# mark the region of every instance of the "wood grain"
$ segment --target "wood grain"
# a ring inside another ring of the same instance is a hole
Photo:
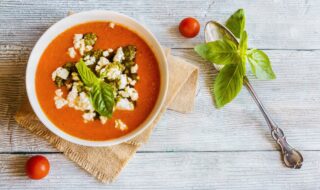
[[[183,57],[200,68],[199,90],[196,99],[196,104],[194,112],[189,114],[181,114],[168,110],[156,128],[148,144],[143,147],[143,151],[209,151],[267,150],[273,150],[277,149],[270,137],[265,121],[247,91],[243,90],[234,102],[219,111],[214,107],[210,91],[216,72],[210,64],[204,61],[191,50],[175,49],[172,54]],[[320,150],[319,127],[320,119],[317,114],[320,104],[320,82],[317,78],[320,67],[318,63],[319,51],[269,50],[267,52],[272,60],[274,69],[277,74],[277,79],[273,81],[262,81],[256,80],[249,74],[255,88],[273,117],[283,129],[287,135],[290,142],[298,148],[304,150]],[[4,51],[0,51],[0,69],[2,73],[0,83],[0,106],[4,108],[0,110],[1,123],[0,134],[4,142],[4,146],[0,146],[0,151],[55,151],[46,142],[16,125],[12,118],[24,95],[24,72],[28,51],[15,46],[11,47]]]
[[[206,0],[199,0],[195,1],[189,0],[182,1],[162,0],[152,0],[146,1],[142,0],[132,1],[102,1],[84,0],[80,1],[74,0],[65,1],[61,0],[52,0],[48,1],[38,0],[27,1],[9,0],[1,0],[0,13],[0,44],[20,45],[32,47],[41,34],[51,25],[67,15],[70,10],[76,12],[95,9],[99,9],[117,11],[133,17],[150,28],[163,45],[170,47],[183,48],[191,48],[200,41],[203,41],[202,30],[200,35],[196,38],[187,40],[180,35],[177,30],[177,26],[182,18],[189,16],[196,17],[204,27],[205,22],[213,19],[223,22],[234,12],[239,8],[245,8],[247,15],[247,28],[249,35],[249,42],[252,47],[268,49],[320,49],[320,19],[318,12],[320,5],[320,1],[316,0],[298,0],[294,1],[280,0],[267,1],[263,0],[249,1],[240,1],[226,0],[222,1]]]
[[[320,189],[319,177],[320,135],[319,123],[320,93],[319,61],[320,53],[320,0],[298,0],[294,1],[280,0],[265,1],[201,0],[196,1],[152,0],[121,1],[115,0],[102,1],[94,0],[52,0],[48,1],[38,0],[0,0],[0,182],[0,189],[156,189],[300,189],[307,190]],[[142,147],[115,183],[108,185],[99,183],[43,140],[18,126],[12,117],[25,96],[24,74],[27,60],[32,48],[43,32],[54,23],[67,15],[70,10],[76,12],[93,9],[112,10],[129,15],[145,25],[153,32],[163,46],[174,48],[173,54],[183,57],[200,68],[200,78],[194,113],[182,114],[168,110],[156,128],[148,144]],[[177,30],[177,25],[182,18],[192,16],[197,18],[202,26],[211,19],[223,22],[238,8],[244,8],[247,15],[247,30],[249,34],[249,47],[265,49],[271,60],[278,79],[274,81],[258,81],[248,72],[254,87],[272,116],[285,132],[290,143],[303,152],[305,160],[302,170],[293,170],[283,167],[277,147],[270,137],[265,121],[247,91],[243,90],[234,102],[219,111],[214,107],[210,91],[216,72],[212,66],[199,58],[191,49],[197,44],[203,42],[203,26],[199,36],[192,39],[184,39]],[[47,155],[53,168],[49,177],[41,181],[32,181],[25,179],[24,164],[28,156],[36,153]]]
[[[189,153],[183,152],[161,153],[139,153],[133,158],[115,183],[109,185],[95,182],[95,179],[79,169],[75,164],[69,161],[62,154],[49,154],[47,156],[51,164],[51,170],[49,176],[43,180],[37,181],[27,180],[24,171],[24,165],[27,158],[31,155],[8,155],[4,154],[0,155],[1,170],[0,175],[0,187],[3,189],[63,189],[67,190],[75,189],[79,190],[84,189],[120,189],[124,190],[141,189],[199,189],[203,190],[208,189],[235,189],[239,190],[258,189],[279,189],[286,190],[297,189],[310,190],[319,189],[320,185],[319,180],[320,174],[318,157],[320,156],[320,152],[308,151],[303,153],[307,161],[301,170],[296,170],[284,168],[279,160],[279,154],[275,151],[269,151],[265,152],[193,152]]]

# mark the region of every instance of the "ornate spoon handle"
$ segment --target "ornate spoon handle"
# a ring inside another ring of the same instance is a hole
[[[284,134],[284,133],[271,118],[264,107],[262,103],[259,99],[253,88],[250,83],[247,77],[244,77],[244,84],[252,96],[262,113],[264,117],[267,122],[271,132],[271,134],[273,138],[281,148],[282,153],[284,162],[287,167],[298,169],[302,167],[303,158],[299,151],[298,151],[288,144],[288,143]]]

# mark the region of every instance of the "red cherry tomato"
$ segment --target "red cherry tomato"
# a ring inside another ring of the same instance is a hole
[[[200,29],[200,25],[198,21],[194,18],[189,17],[184,19],[180,22],[179,29],[180,33],[184,36],[188,38],[192,38],[196,36],[199,33]]]
[[[29,159],[26,164],[26,172],[28,176],[32,179],[41,179],[45,177],[46,177],[49,172],[50,168],[50,165],[48,160],[46,157],[39,155],[35,156],[34,156]]]

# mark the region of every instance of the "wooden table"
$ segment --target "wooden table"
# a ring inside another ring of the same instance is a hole
[[[0,189],[142,189],[305,189],[320,189],[320,112],[320,0],[300,0],[290,1],[278,0],[268,1],[264,0],[246,1],[219,0],[213,1],[206,0],[190,1],[157,0],[147,1],[99,1],[95,0],[85,1],[33,0],[0,0]],[[200,68],[200,78],[194,113],[182,114],[171,111],[167,111],[156,128],[148,144],[142,147],[121,174],[116,182],[109,185],[100,183],[66,158],[44,140],[18,126],[12,117],[25,95],[24,77],[27,59],[35,43],[42,33],[54,23],[67,15],[69,11],[81,11],[96,9],[119,11],[136,19],[150,28],[163,46],[172,48],[173,54],[183,57]],[[196,55],[192,48],[204,40],[203,31],[195,39],[185,39],[177,32],[177,25],[182,18],[189,16],[196,17],[201,23],[203,29],[205,22],[212,19],[224,21],[239,8],[245,8],[247,16],[247,29],[249,36],[249,47],[265,49],[271,60],[278,79],[271,81],[258,81],[249,73],[253,85],[273,117],[285,132],[290,143],[302,151],[305,161],[301,170],[285,169],[280,159],[279,149],[272,140],[265,122],[257,107],[245,89],[240,94],[231,104],[219,110],[214,107],[210,91],[216,72],[213,67]],[[43,154],[49,158],[52,168],[50,175],[46,179],[39,181],[28,180],[24,172],[26,158],[34,154]]]

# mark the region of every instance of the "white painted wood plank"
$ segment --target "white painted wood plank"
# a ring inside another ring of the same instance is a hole
[[[211,65],[203,61],[191,50],[173,50],[173,54],[184,57],[192,63],[200,67],[200,87],[196,99],[196,104],[194,112],[189,114],[182,114],[171,111],[167,111],[156,128],[148,144],[143,147],[141,151],[200,151],[273,150],[277,148],[271,139],[265,122],[258,109],[247,92],[243,90],[235,101],[221,110],[217,110],[213,105],[210,90],[216,72]],[[319,73],[320,67],[319,63],[320,51],[266,51],[271,59],[278,78],[274,81],[263,81],[253,80],[253,85],[273,117],[283,129],[287,135],[290,143],[299,149],[308,150],[320,150],[320,130],[318,126],[320,122],[318,115],[320,107],[320,87]],[[24,94],[24,69],[29,50],[16,46],[1,47],[0,57],[0,140],[2,144],[0,148],[1,152],[18,151],[56,151],[43,140],[16,125],[12,116],[20,103]]]
[[[139,153],[133,158],[115,183],[109,185],[100,183],[79,168],[60,154],[52,154],[46,155],[50,161],[51,165],[51,172],[44,180],[36,181],[28,180],[24,172],[24,164],[28,156],[18,154],[12,155],[0,154],[0,188],[3,189],[63,189],[67,190],[75,189],[79,190],[84,189],[120,189],[124,190],[131,189],[172,189],[176,190],[183,189],[235,189],[239,190],[258,189],[273,189],[290,190],[295,189],[312,190],[320,188],[319,152],[310,151],[304,153],[306,162],[301,170],[294,170],[283,167],[280,161],[278,152],[270,151],[265,152],[221,152],[215,153],[211,152],[177,153]]]
[[[51,25],[67,15],[70,10],[77,12],[86,10],[99,9],[118,11],[133,17],[150,28],[163,45],[171,47],[192,47],[203,39],[202,30],[200,35],[193,39],[185,39],[178,33],[177,26],[182,18],[189,16],[197,17],[204,28],[206,22],[212,19],[224,21],[235,11],[239,8],[245,8],[247,15],[247,28],[251,47],[274,49],[320,49],[320,18],[318,14],[320,6],[320,1],[316,0],[298,0],[294,1],[280,0],[269,1],[261,0],[257,0],[253,2],[249,0],[240,1],[226,0],[222,1],[204,0],[191,1],[153,0],[146,1],[142,0],[132,1],[126,1],[110,0],[106,1],[90,0],[79,1],[75,0],[64,1],[58,0],[45,1],[41,0],[24,1],[18,0],[2,0],[0,7],[0,44],[22,45],[23,46],[32,47],[41,34]]]

